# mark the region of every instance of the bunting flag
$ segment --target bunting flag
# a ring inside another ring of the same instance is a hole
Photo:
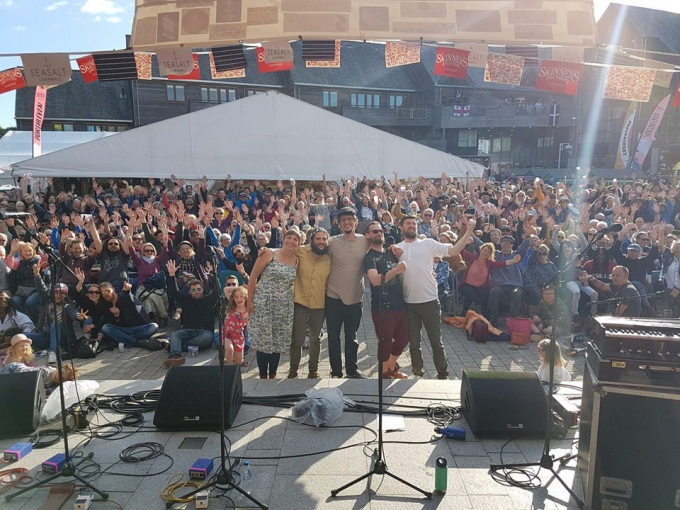
[[[169,75],[186,75],[192,72],[194,68],[194,60],[192,51],[188,48],[173,48],[169,49],[159,49],[155,52],[158,63],[159,72],[160,76],[165,77]]]
[[[566,62],[551,60],[543,60],[534,86],[537,89],[570,95],[576,95],[581,77],[583,73],[583,64]]]
[[[438,47],[435,59],[434,74],[444,76],[461,79],[465,79],[467,75],[469,51],[463,50],[458,48]]]
[[[421,43],[397,42],[387,42],[385,45],[385,59],[386,67],[388,68],[407,65],[421,62]]]
[[[470,117],[471,105],[453,105],[453,111],[452,116],[455,117]]]
[[[167,77],[170,80],[200,80],[201,78],[200,67],[198,57],[196,54],[193,54],[193,68],[191,72],[184,75],[180,75],[168,74]]]
[[[0,72],[0,94],[14,90],[20,89],[26,86],[26,83],[21,69],[17,67],[15,68],[7,69]]]
[[[212,53],[210,53],[209,56],[211,72],[212,79],[226,79],[245,78],[246,76],[245,68],[230,70],[232,71],[225,71],[217,72],[214,59]]]
[[[96,71],[99,81],[131,80],[138,78],[138,73],[137,62],[133,52],[125,51],[110,53],[92,55],[96,66]]]
[[[264,62],[268,64],[287,62],[293,62],[294,58],[294,53],[289,41],[271,41],[269,42],[263,42],[262,45],[264,57]]]
[[[69,55],[65,53],[59,53],[57,54],[27,54],[21,55],[23,66],[23,73],[25,81],[28,86],[51,85],[60,85],[70,81],[72,73]]]
[[[655,70],[632,67],[613,66],[608,68],[605,83],[603,94],[603,98],[608,99],[615,99],[640,102],[648,102],[650,98],[656,72]]]
[[[152,53],[135,53],[134,56],[137,69],[137,79],[144,80],[152,80]]]
[[[664,88],[670,88],[674,72],[665,72],[657,72],[654,81],[654,85]],[[671,71],[675,70],[675,66],[671,64],[666,63],[648,59],[645,59],[644,62],[643,67],[650,69],[660,70]]]
[[[671,98],[671,94],[667,94],[659,103],[652,114],[638,143],[631,168],[635,170],[641,170],[644,162],[655,138],[655,134],[660,126]]]
[[[537,67],[539,65],[538,52],[538,46],[512,46],[506,45],[506,54],[511,55],[525,57],[524,65],[527,66]]]
[[[470,53],[468,57],[468,67],[485,69],[487,64],[488,45],[484,44],[478,44],[456,43],[455,47],[462,50],[469,51]]]
[[[302,43],[301,59],[304,61],[331,61],[335,60],[337,56],[336,51],[336,41],[330,40],[303,40]]]
[[[33,122],[32,157],[38,157],[42,155],[41,149],[42,127],[45,115],[46,103],[46,95],[47,89],[43,86],[37,86],[35,89]]]
[[[552,60],[556,61],[576,63],[584,63],[584,47],[556,47],[552,49]]]
[[[674,97],[673,106],[676,107],[680,107],[680,85],[679,83]]]
[[[614,169],[627,169],[630,157],[630,138],[632,133],[635,120],[637,106],[637,102],[631,102],[624,118],[624,121],[617,149],[617,155]]]
[[[93,55],[88,55],[90,56],[82,57],[76,60],[85,83],[90,83],[99,80],[97,72],[96,64]]]
[[[520,86],[524,67],[524,57],[501,54],[489,53],[487,57],[487,63],[485,71],[484,81]]]
[[[240,44],[238,45],[228,46],[217,48],[213,48],[211,51],[211,58],[214,62],[215,68],[218,72],[221,72],[247,68],[247,62],[244,51],[244,46]]]
[[[278,72],[285,71],[289,71],[293,69],[293,61],[289,61],[277,62],[269,63],[265,61],[266,57],[266,53],[264,47],[258,47],[256,50],[257,55],[258,69],[260,73]]]
[[[306,68],[340,68],[341,52],[341,40],[334,41],[334,59],[309,60],[306,61]],[[304,52],[304,46],[303,47],[303,54]]]

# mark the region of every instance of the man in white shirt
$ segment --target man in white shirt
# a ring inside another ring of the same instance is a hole
[[[407,304],[409,325],[410,351],[413,373],[416,377],[425,375],[421,347],[421,329],[424,324],[432,348],[433,358],[439,379],[446,379],[448,375],[447,360],[441,337],[441,312],[433,266],[435,257],[449,257],[460,253],[469,241],[476,224],[475,220],[469,219],[466,232],[454,245],[440,243],[431,239],[418,239],[417,217],[408,215],[401,218],[400,225],[404,241],[395,246],[402,251],[396,253],[400,261],[406,261],[407,268],[403,276],[404,298]]]

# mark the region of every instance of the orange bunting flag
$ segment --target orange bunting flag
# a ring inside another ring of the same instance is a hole
[[[418,63],[421,61],[421,43],[397,42],[387,42],[385,45],[385,57],[386,67],[388,68]]]
[[[333,60],[311,61],[306,61],[306,68],[340,68],[341,48],[341,41],[337,40],[335,42],[335,55]]]
[[[152,80],[152,53],[139,53],[135,52],[134,56],[137,68],[138,79],[143,80]]]
[[[484,79],[485,82],[493,82],[520,86],[522,78],[525,60],[523,57],[504,54],[492,53],[488,53]]]
[[[603,93],[603,98],[608,99],[615,99],[628,101],[645,102],[649,102],[656,75],[656,70],[636,67],[612,66],[608,68]]]

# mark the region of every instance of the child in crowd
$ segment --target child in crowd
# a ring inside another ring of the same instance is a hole
[[[23,334],[16,334],[11,339],[11,345],[6,355],[2,361],[2,366],[6,366],[12,363],[22,363],[27,366],[33,366],[33,363],[35,356],[32,346],[32,340]]]
[[[223,340],[225,351],[225,362],[230,365],[235,364],[240,366],[243,362],[243,357],[245,341],[245,329],[248,323],[248,315],[246,306],[248,294],[246,287],[238,287],[231,291],[231,295],[227,309],[227,313],[223,329],[224,336]]]
[[[549,382],[550,370],[550,362],[548,357],[550,352],[550,339],[542,339],[537,346],[537,354],[541,364],[537,372],[541,381],[546,383]],[[570,381],[571,377],[565,366],[567,361],[562,356],[560,344],[555,341],[555,348],[553,353],[554,365],[554,382],[558,383]]]

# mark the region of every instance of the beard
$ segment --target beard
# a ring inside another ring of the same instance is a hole
[[[312,244],[311,249],[313,253],[320,256],[323,255],[327,254],[329,251],[329,247],[327,246],[320,248]]]
[[[384,240],[381,236],[380,238],[373,238],[370,242],[371,245],[374,246],[383,246],[384,244]]]
[[[403,232],[403,236],[408,239],[414,239],[417,237],[417,233],[409,230],[410,231],[405,231]]]

